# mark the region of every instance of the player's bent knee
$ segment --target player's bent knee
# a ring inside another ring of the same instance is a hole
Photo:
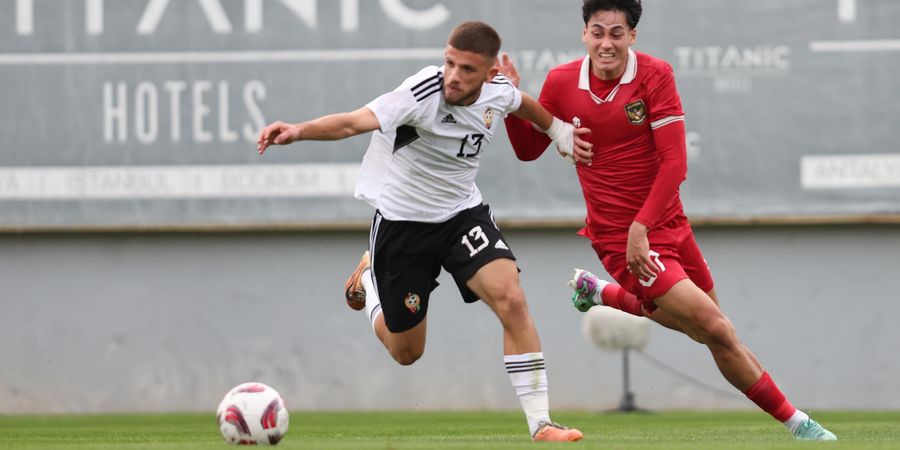
[[[424,352],[406,348],[403,349],[391,350],[390,353],[394,360],[401,365],[406,366],[412,365],[414,363],[419,359],[420,359]]]
[[[729,319],[723,315],[720,315],[706,320],[702,326],[703,341],[708,345],[723,347],[728,347],[736,345],[737,341],[734,328]]]
[[[419,356],[405,354],[403,355],[393,355],[396,362],[403,366],[409,366],[413,364],[418,360],[421,355]]]
[[[514,320],[518,318],[524,318],[528,317],[528,310],[524,295],[520,289],[518,287],[498,293],[490,301],[492,307],[500,319],[507,319]]]
[[[416,333],[424,333],[424,328],[417,328],[403,333],[393,334],[389,334],[384,343],[391,357],[398,363],[405,366],[411,365],[419,359],[423,355],[425,348],[425,337],[419,338]]]

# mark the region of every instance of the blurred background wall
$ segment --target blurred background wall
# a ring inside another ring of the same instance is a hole
[[[500,325],[483,304],[463,305],[449,276],[443,274],[430,304],[428,348],[423,358],[411,367],[397,366],[374,337],[365,315],[343,306],[342,285],[367,241],[367,232],[338,232],[215,234],[113,234],[0,236],[0,283],[4,286],[0,354],[4,363],[0,378],[0,412],[27,412],[212,410],[227,389],[244,380],[261,380],[279,388],[293,409],[459,408],[463,409],[516,408],[517,402],[502,365]],[[900,264],[900,228],[893,226],[753,227],[699,227],[697,237],[714,274],[722,305],[743,340],[759,357],[794,403],[803,408],[900,408],[900,395],[893,385],[900,372],[893,344],[900,340],[894,321],[900,312],[891,274]],[[617,406],[622,392],[621,355],[596,349],[581,336],[581,314],[570,306],[567,281],[574,266],[602,271],[586,241],[571,230],[507,231],[508,241],[519,258],[523,284],[542,339],[550,375],[553,406],[601,410]],[[631,383],[639,406],[647,408],[750,408],[751,403],[731,390],[719,374],[705,348],[675,333],[654,325],[645,354],[631,356]]]
[[[579,1],[299,0],[17,0],[0,5],[0,314],[0,413],[211,410],[228,387],[253,378],[274,385],[296,409],[516,408],[516,400],[500,361],[500,327],[483,305],[462,305],[448,276],[433,296],[427,355],[412,367],[398,367],[375,340],[365,319],[342,305],[341,287],[366,244],[371,209],[351,195],[366,136],[333,143],[304,143],[255,155],[256,132],[272,120],[300,121],[327,113],[356,109],[427,64],[440,64],[446,35],[458,21],[480,18],[496,26],[522,74],[522,88],[536,97],[548,69],[583,56]],[[900,376],[900,363],[889,351],[900,335],[889,321],[899,313],[891,286],[900,261],[900,155],[897,145],[900,34],[894,24],[900,5],[888,0],[793,1],[647,0],[635,48],[665,59],[673,65],[687,116],[690,176],[681,191],[725,308],[742,337],[800,408],[900,408],[900,397],[891,382]],[[602,272],[587,241],[575,235],[585,209],[572,169],[551,156],[526,165],[516,161],[502,130],[483,156],[479,183],[520,261],[523,283],[544,342],[554,406],[597,410],[615,407],[622,393],[621,356],[594,348],[581,337],[581,317],[569,304],[565,283],[574,265]],[[639,406],[650,408],[750,408],[721,378],[704,348],[657,326],[644,353],[632,357],[632,384]]]

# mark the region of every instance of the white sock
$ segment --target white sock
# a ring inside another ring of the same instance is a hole
[[[602,298],[602,293],[606,286],[611,283],[605,280],[598,279],[597,288],[594,293],[592,297],[593,302],[597,305],[604,305]]]
[[[504,362],[512,384],[519,399],[528,424],[531,435],[534,436],[541,421],[550,422],[548,390],[548,381],[542,352],[536,352],[517,355],[504,355]]]
[[[792,433],[796,433],[796,432],[800,425],[801,425],[809,420],[809,416],[805,413],[798,409],[797,409],[793,415],[786,421],[782,422]]]
[[[590,299],[595,305],[604,305],[602,298],[602,292],[607,285],[610,284],[608,281],[601,279],[587,270],[575,268],[575,272],[572,279],[567,283],[571,288],[577,290],[577,281],[582,272],[588,274],[598,282],[596,288]]]
[[[374,333],[375,327],[375,321],[378,316],[382,314],[382,309],[377,290],[375,287],[371,277],[371,273],[369,269],[367,269],[361,274],[362,283],[366,293],[365,311]]]

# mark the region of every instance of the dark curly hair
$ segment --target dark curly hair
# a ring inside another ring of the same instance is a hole
[[[582,10],[583,18],[586,25],[592,16],[599,11],[620,11],[624,13],[629,27],[633,29],[636,28],[642,13],[642,7],[641,0],[584,0]]]

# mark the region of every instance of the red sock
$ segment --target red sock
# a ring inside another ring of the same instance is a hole
[[[601,292],[601,298],[604,305],[641,317],[644,315],[641,308],[641,303],[636,296],[627,291],[618,284],[608,283]]]
[[[776,385],[767,372],[764,372],[759,381],[743,392],[749,399],[780,422],[786,421],[796,412],[796,408],[790,403]]]

